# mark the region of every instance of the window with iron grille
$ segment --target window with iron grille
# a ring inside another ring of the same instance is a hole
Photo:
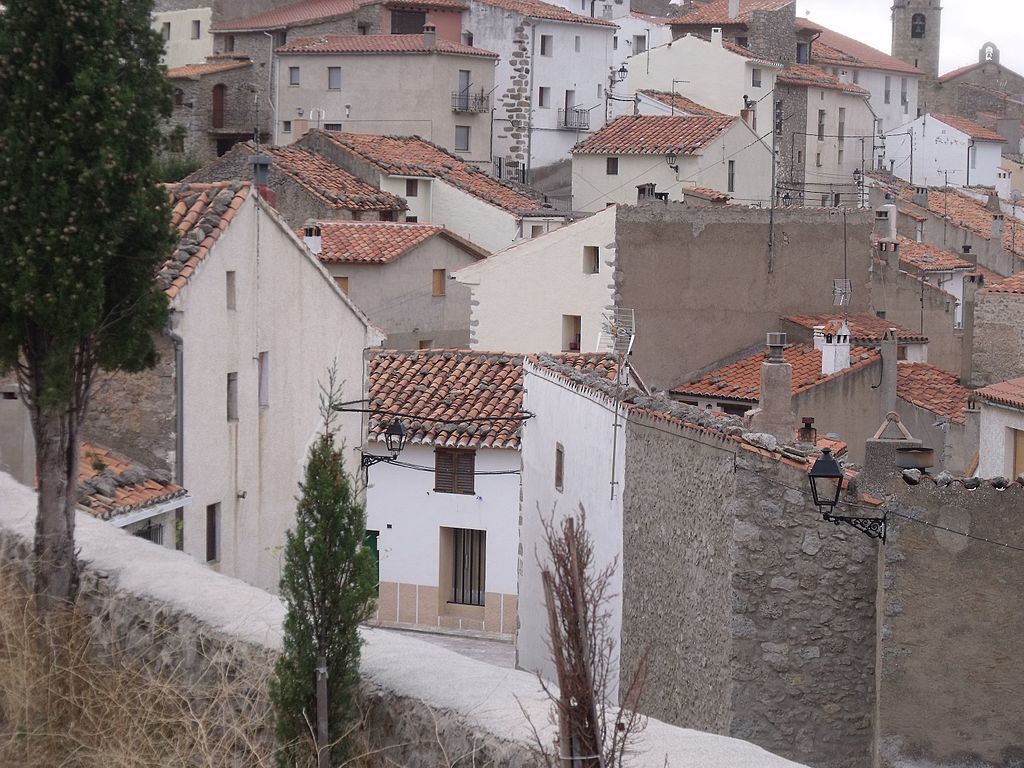
[[[435,492],[443,493],[470,494],[475,493],[474,475],[475,469],[475,451],[469,450],[446,449],[438,448],[435,452]]]
[[[452,587],[449,603],[466,605],[483,606],[485,597],[485,558],[486,532],[482,530],[462,529],[451,529],[452,543]]]

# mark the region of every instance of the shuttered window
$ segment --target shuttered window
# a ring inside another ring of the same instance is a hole
[[[474,494],[475,452],[466,450],[436,449],[435,454],[435,492],[444,493]]]
[[[451,603],[484,606],[485,590],[485,548],[486,532],[482,530],[460,529],[452,529],[452,542],[453,562]]]

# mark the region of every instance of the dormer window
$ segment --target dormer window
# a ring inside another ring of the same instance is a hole
[[[917,13],[912,16],[911,23],[911,37],[915,39],[923,39],[926,35],[926,18],[924,14],[920,13]]]

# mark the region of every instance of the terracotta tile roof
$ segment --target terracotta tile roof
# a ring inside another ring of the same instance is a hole
[[[724,118],[728,118],[729,116],[704,106],[686,97],[676,94],[655,90],[641,90],[640,93],[667,106],[673,107],[681,115],[702,116]]]
[[[408,209],[405,200],[365,182],[319,155],[303,147],[291,146],[260,146],[260,152],[273,158],[273,168],[287,176],[308,191],[314,194],[333,209],[355,211],[385,210],[400,211]],[[256,148],[250,141],[235,147],[230,151],[248,154],[254,153]]]
[[[778,74],[776,82],[801,87],[813,87],[841,91],[857,95],[868,96],[869,92],[858,85],[844,82],[834,75],[823,71],[816,66],[805,64],[794,64],[789,65]]]
[[[1024,271],[997,281],[990,284],[986,283],[980,292],[983,293],[1024,294]]]
[[[336,145],[372,164],[385,174],[427,177],[436,177],[490,204],[516,214],[526,211],[536,211],[545,205],[537,192],[533,196],[507,182],[500,181],[471,166],[439,146],[418,137],[380,136],[364,134],[320,131],[319,134]]]
[[[1024,377],[1020,377],[993,384],[977,390],[976,394],[987,401],[1024,410]]]
[[[523,355],[465,350],[424,350],[412,352],[380,351],[368,359],[368,407],[380,412],[370,416],[368,440],[383,442],[384,433],[393,418],[389,414],[401,414],[411,443],[463,448],[519,448],[523,411]],[[558,356],[559,360],[587,373],[596,373],[613,381],[618,367],[612,355],[576,353]]]
[[[672,19],[670,23],[679,25],[698,26],[720,26],[741,24],[746,25],[753,11],[776,11],[793,4],[794,0],[740,0],[739,7],[739,12],[735,18],[729,16],[729,0],[715,0],[702,5],[697,5],[690,10]]]
[[[959,192],[930,189],[928,192],[927,209],[933,214],[940,217],[948,216],[952,223],[969,230],[987,241],[991,239],[994,214],[980,202]],[[1002,238],[1003,247],[1008,251],[1019,256],[1024,256],[1024,223],[1012,217],[1005,217]],[[900,196],[910,200],[912,189],[901,188]]]
[[[886,330],[896,328],[898,342],[924,343],[929,340],[920,333],[896,324],[891,321],[870,314],[856,313],[848,316],[846,320],[851,336],[851,342],[855,344],[879,344]],[[817,326],[825,326],[843,321],[843,314],[800,314],[787,316],[783,319],[810,330]]]
[[[572,154],[651,154],[662,155],[671,150],[679,154],[698,154],[701,149],[715,139],[739,119],[735,117],[678,116],[629,116],[619,117],[572,148]]]
[[[945,124],[954,128],[976,140],[999,142],[1003,143],[1007,140],[995,131],[966,118],[954,115],[931,113],[931,117]]]
[[[762,351],[706,374],[698,380],[678,385],[672,390],[674,394],[753,402],[757,402],[759,398],[761,365],[767,354]],[[877,348],[851,347],[851,367],[827,376],[821,374],[822,354],[808,344],[791,344],[784,349],[784,359],[793,367],[792,394],[797,395],[823,383],[871,364],[881,358]]]
[[[83,442],[80,447],[80,456],[78,482],[79,508],[96,517],[104,520],[188,495],[185,489],[170,482],[169,473],[150,470],[111,450],[95,444]]]
[[[926,363],[902,363],[898,363],[897,394],[899,398],[959,424],[965,423],[965,412],[970,391],[960,385],[958,376]]]
[[[321,251],[318,256],[321,261],[327,263],[391,263],[434,236],[440,236],[452,242],[478,259],[486,258],[488,254],[477,246],[439,226],[414,223],[334,221],[322,221],[317,223],[321,230]],[[302,229],[297,232],[302,237]]]
[[[799,17],[796,20],[796,29],[801,30],[815,31],[819,33],[811,48],[812,63],[840,66],[849,66],[895,72],[915,76],[924,76],[924,72],[918,68],[854,39]]]
[[[723,39],[721,44],[724,49],[741,56],[753,62],[763,66],[780,70],[784,68],[783,64],[769,60],[754,53],[748,48]]]
[[[712,202],[723,203],[729,200],[730,196],[726,193],[721,192],[716,190],[704,187],[682,187],[683,196],[695,196]]]
[[[249,194],[251,188],[248,182],[232,182],[167,184],[172,210],[171,225],[179,233],[179,242],[174,252],[159,270],[156,279],[169,298],[173,299],[187,282],[200,262],[206,258],[211,247],[227,227]]]
[[[248,31],[279,29],[307,25],[341,16],[349,15],[363,5],[375,4],[378,0],[300,0],[298,2],[265,11],[251,16],[221,21],[212,25],[213,32]],[[466,5],[458,0],[419,0],[414,6],[421,8],[433,8],[458,10],[465,9]]]
[[[179,67],[168,69],[166,74],[169,79],[190,79],[197,80],[204,76],[231,70],[251,67],[252,61],[247,58],[218,58],[210,57],[206,62],[199,64],[191,64]]]
[[[975,264],[962,258],[951,252],[901,236],[898,236],[900,261],[922,271],[975,270]]]
[[[380,34],[378,35],[330,35],[297,39],[277,49],[278,54],[428,54],[437,53],[498,58],[498,54],[479,48],[439,39],[433,46],[426,46],[422,35],[408,34]]]
[[[590,24],[614,28],[618,26],[612,21],[594,17],[578,15],[564,8],[537,0],[478,0],[484,4],[508,10],[532,18],[553,21]]]
[[[630,10],[630,15],[634,18],[651,23],[659,25],[666,25],[670,23],[671,19],[667,17],[657,16],[646,14],[634,10]]]

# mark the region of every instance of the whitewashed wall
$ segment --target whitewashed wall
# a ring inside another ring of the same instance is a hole
[[[913,184],[923,186],[944,186],[947,182],[952,186],[965,186],[969,179],[970,185],[995,186],[1001,159],[1002,143],[976,140],[974,147],[975,156],[969,169],[970,136],[936,119],[929,114],[901,126],[886,136],[885,169],[892,167],[895,175],[909,181],[911,177],[911,141],[913,141]],[[913,136],[901,135],[910,132]]]
[[[183,10],[158,12],[153,14],[152,26],[158,33],[162,30],[164,23],[170,23],[170,37],[165,43],[163,62],[168,69],[205,62],[206,57],[214,53],[214,38],[210,31],[212,20],[212,10],[209,6]],[[193,21],[199,21],[200,33],[197,39],[192,38]]]
[[[981,401],[979,460],[977,476],[984,478],[1003,476],[1013,480],[1014,458],[1014,433],[1010,430],[1024,430],[1024,412]]]

